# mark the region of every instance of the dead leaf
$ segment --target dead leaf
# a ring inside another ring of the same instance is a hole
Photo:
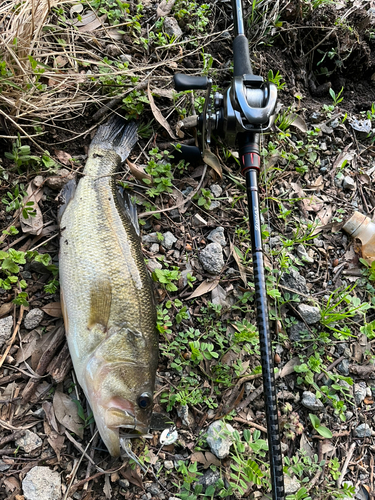
[[[107,17],[106,13],[99,18],[95,17],[92,21],[87,24],[79,26],[78,31],[82,33],[87,32],[93,31],[99,27],[103,25],[107,18]]]
[[[305,452],[308,457],[313,458],[314,454],[314,449],[312,445],[304,433],[302,433],[300,443],[300,450]]]
[[[310,196],[301,200],[304,206],[305,210],[310,211],[316,212],[320,211],[323,207],[324,203],[321,199],[314,195]]]
[[[151,176],[145,172],[143,168],[138,166],[126,159],[130,171],[133,176],[137,179],[143,181],[141,180],[148,179],[151,184],[153,180]]]
[[[76,403],[67,395],[60,391],[56,391],[54,395],[53,402],[53,406],[55,413],[56,419],[65,427],[76,434],[81,438],[83,437],[83,423],[81,419],[78,415],[78,408]]]
[[[322,453],[323,455],[331,452],[335,449],[335,446],[328,440],[324,440],[322,444]]]
[[[157,9],[157,17],[165,17],[169,15],[172,9],[175,2],[175,0],[162,0],[158,6]]]
[[[366,405],[370,405],[374,403],[373,399],[370,397],[365,397],[364,402]]]
[[[167,89],[153,88],[152,91],[153,94],[158,96],[167,98],[173,100],[175,92],[171,89]]]
[[[65,151],[59,150],[55,150],[55,154],[57,159],[62,163],[65,165],[69,165],[71,164],[72,156],[68,153]],[[69,175],[69,172],[68,173]]]
[[[63,317],[62,316],[61,303],[59,302],[51,302],[53,303],[49,303],[41,309],[50,316],[57,318]]]
[[[47,438],[48,442],[54,451],[55,451],[58,461],[60,461],[62,448],[64,447],[65,437],[64,435],[60,435],[55,431],[53,430],[47,421],[44,421],[44,431],[47,436]]]
[[[243,256],[242,255],[241,251],[235,246],[231,243],[230,247],[231,251],[239,269],[241,278],[245,286],[247,286],[247,278],[246,269],[244,265],[242,264],[241,260]]]
[[[206,460],[204,455],[203,452],[198,451],[198,452],[193,453],[190,457],[190,461],[193,463],[197,462],[202,464],[206,463]]]
[[[332,171],[335,172],[337,168],[338,169],[340,170],[343,166],[344,162],[346,162],[350,161],[354,158],[354,154],[350,152],[344,151],[337,156],[337,157],[334,162],[332,167]]]
[[[150,89],[149,84],[147,88],[147,93],[150,104],[151,109],[154,116],[158,123],[169,133],[170,137],[174,139],[175,140],[177,140],[177,138],[174,134],[169,124],[162,114],[158,107],[156,105]]]
[[[28,215],[28,217],[24,217],[23,212],[21,210],[20,217],[21,228],[24,233],[28,233],[34,235],[39,235],[43,228],[43,216],[38,204],[38,200],[39,201],[43,193],[43,189],[38,188],[31,182],[28,186],[26,191],[28,195],[24,197],[23,202],[32,204],[26,208],[31,208],[35,214],[34,216]]]
[[[223,356],[221,361],[222,365],[232,366],[235,360],[236,361],[239,355],[234,352],[235,351],[230,350]]]
[[[6,316],[7,315],[13,310],[15,306],[12,302],[8,302],[1,305],[0,310],[0,317]]]
[[[106,498],[108,499],[112,498],[112,488],[110,483],[110,479],[109,475],[106,474],[105,476],[105,480],[103,490],[103,492]]]
[[[225,308],[228,308],[230,305],[228,301],[226,300],[227,298],[227,294],[225,290],[218,284],[217,287],[212,290],[211,295],[211,300],[212,304],[215,304],[220,305]]]
[[[211,452],[207,451],[206,453],[205,451],[205,456],[207,463],[207,465],[203,467],[206,468],[207,468],[211,465],[213,465],[220,466],[221,464],[220,460],[213,454]]]
[[[220,162],[216,155],[206,148],[204,151],[203,158],[202,158],[205,163],[209,166],[219,175],[220,179],[222,179],[222,168],[220,164]]]
[[[296,114],[292,114],[288,117],[288,121],[289,119],[293,120],[290,125],[296,128],[302,132],[305,133],[307,132],[307,127],[306,123],[302,117]]]
[[[55,432],[60,433],[59,425],[57,422],[52,403],[48,401],[44,401],[42,404],[42,407],[45,413],[46,418],[45,420],[48,424]]]
[[[318,178],[309,185],[309,189],[319,190],[323,188],[324,184],[323,176],[321,174]]]
[[[22,340],[20,344],[20,348],[17,352],[16,359],[16,363],[17,365],[27,360],[31,356],[35,349],[37,342],[40,338],[40,336],[37,330],[33,330],[27,334]]]
[[[329,223],[331,221],[333,213],[333,210],[331,205],[326,206],[326,204],[317,214],[317,216],[323,225],[325,225]]]
[[[59,55],[55,58],[55,62],[54,60],[55,67],[60,68],[64,67],[68,62],[68,60],[64,57],[60,55]]]
[[[11,477],[4,478],[2,482],[6,490],[12,492],[18,489],[20,489],[20,483],[16,477],[12,476],[9,476]]]
[[[120,470],[120,474],[131,483],[140,488],[143,489],[143,483],[141,478],[135,469],[134,470],[129,467],[124,470]],[[164,449],[166,448],[165,446]]]
[[[350,365],[349,370],[352,373],[364,378],[368,377],[372,374],[373,374],[375,370],[375,366],[373,365]]]
[[[282,378],[293,373],[294,373],[294,367],[300,365],[301,363],[300,358],[298,357],[294,357],[285,364],[280,373],[280,378]]]
[[[215,287],[216,288],[220,280],[219,278],[215,278],[214,280],[206,280],[201,283],[192,293],[187,299],[187,300],[198,297],[212,291]]]

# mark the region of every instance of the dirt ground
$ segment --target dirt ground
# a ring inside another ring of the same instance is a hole
[[[203,163],[176,164],[163,152],[178,140],[191,145],[201,136],[189,128],[179,132],[179,121],[203,110],[203,92],[173,92],[173,74],[210,75],[217,91],[224,91],[231,82],[233,25],[230,1],[199,2],[176,0],[171,6],[150,0],[136,3],[101,0],[63,3],[56,0],[29,17],[35,22],[33,34],[18,27],[18,43],[11,34],[18,14],[8,1],[0,8],[0,25],[3,29],[0,68],[0,229],[0,450],[0,499],[80,500],[129,499],[265,498],[270,495],[266,443],[267,434],[254,301],[253,274],[244,183],[239,171],[236,149],[225,146],[214,135],[211,147],[220,166],[206,168]],[[277,115],[273,129],[262,134],[261,206],[268,293],[286,484],[290,500],[344,498],[374,499],[375,367],[374,265],[361,259],[364,248],[341,229],[355,210],[373,219],[375,206],[375,4],[371,1],[270,1],[243,2],[253,71],[278,85]],[[139,123],[139,140],[117,181],[136,198],[144,255],[151,275],[157,304],[160,351],[154,399],[154,416],[149,437],[132,441],[131,454],[111,459],[99,436],[90,409],[75,377],[64,334],[58,279],[59,228],[57,218],[60,188],[72,177],[80,178],[95,129],[114,112]],[[230,426],[228,451],[222,458],[209,443],[206,432],[215,421]],[[219,242],[221,268],[209,272],[201,257],[210,244]],[[176,440],[167,445],[159,440],[164,428],[177,433]],[[40,466],[40,482],[28,474]],[[152,188],[141,179],[152,179]]]

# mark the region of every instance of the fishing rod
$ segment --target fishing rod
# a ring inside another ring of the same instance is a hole
[[[258,188],[258,177],[260,170],[260,135],[273,124],[277,97],[277,88],[273,83],[265,82],[262,77],[253,74],[249,51],[249,43],[245,33],[242,0],[232,0],[235,37],[233,41],[233,54],[234,70],[231,84],[224,94],[217,93],[211,98],[212,80],[206,77],[198,77],[179,74],[174,75],[175,89],[179,91],[199,89],[206,89],[206,96],[203,112],[196,120],[196,126],[202,131],[202,153],[198,148],[183,145],[181,151],[182,157],[190,159],[201,157],[209,164],[216,158],[210,151],[211,135],[213,131],[229,146],[238,146],[241,171],[246,180],[250,233],[251,237],[257,319],[260,343],[261,360],[268,436],[272,494],[273,500],[285,500],[282,456],[279,429],[274,371],[265,280]]]

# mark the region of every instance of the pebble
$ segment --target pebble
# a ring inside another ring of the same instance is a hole
[[[324,246],[324,241],[318,238],[314,238],[313,241],[314,245],[319,248],[323,248]]]
[[[342,374],[342,375],[347,376],[349,375],[349,371],[350,361],[347,359],[343,359],[337,366],[338,371]]]
[[[371,131],[371,127],[372,125],[371,120],[368,119],[364,120],[360,120],[354,119],[350,124],[351,128],[355,131],[357,136],[362,139],[366,138]]]
[[[304,323],[300,321],[296,321],[298,322],[294,324],[289,328],[289,337],[291,341],[299,342],[300,340],[304,339],[306,340],[311,338],[311,334],[310,332]]]
[[[340,124],[339,120],[337,118],[335,119],[331,122],[330,123],[329,125],[334,129],[336,129]]]
[[[214,197],[216,198],[220,197],[223,191],[221,187],[217,184],[213,184],[210,186],[210,190]]]
[[[201,251],[199,255],[199,259],[205,271],[210,273],[216,275],[220,274],[224,265],[224,261],[222,249],[221,245],[218,243],[210,243]]]
[[[152,484],[149,488],[148,490],[152,495],[157,496],[160,494],[160,491],[156,484]]]
[[[365,423],[361,424],[354,430],[355,437],[371,437],[373,431],[369,425]]]
[[[159,241],[158,236],[156,232],[152,232],[154,233],[145,234],[147,235],[142,236],[142,242],[145,244],[159,243]]]
[[[41,309],[37,308],[30,310],[28,314],[26,316],[24,322],[24,327],[29,330],[35,329],[40,324],[43,319],[44,315],[44,313]]]
[[[223,247],[227,246],[226,245],[226,241],[224,233],[224,228],[222,227],[217,227],[217,228],[211,231],[207,237],[208,240],[214,242],[218,243]]]
[[[325,151],[327,150],[327,146],[326,142],[322,142],[321,144],[320,142],[320,150]]]
[[[198,480],[198,484],[202,485],[205,490],[208,486],[215,485],[220,478],[220,472],[218,471],[207,470]]]
[[[147,265],[147,266],[150,270],[151,273],[154,272],[155,269],[162,269],[162,265],[161,263],[154,259],[149,259]]]
[[[26,453],[30,453],[38,448],[42,446],[43,442],[41,438],[35,433],[29,430],[26,430],[24,435],[18,438],[15,442],[16,446],[22,448]]]
[[[354,415],[353,412],[349,411],[348,410],[345,414],[347,420],[350,420],[353,416]]]
[[[310,116],[310,118],[311,122],[316,124],[317,123],[321,122],[323,119],[323,115],[321,113],[314,111]]]
[[[129,488],[130,483],[129,482],[127,479],[120,479],[119,482],[119,486],[125,489]]]
[[[356,184],[354,180],[351,176],[345,176],[342,182],[342,185],[343,189],[354,191],[356,188]]]
[[[164,24],[163,26],[165,31],[169,36],[173,36],[176,38],[182,37],[183,33],[176,19],[172,17],[165,17],[164,20]]]
[[[163,233],[163,237],[162,246],[167,249],[171,249],[173,245],[177,240],[177,239],[170,231],[166,231],[168,232]]]
[[[0,459],[0,472],[3,472],[7,470],[11,467],[11,465],[6,463]]]
[[[193,217],[193,222],[196,227],[206,226],[208,223],[205,219],[198,214],[195,214]]]
[[[64,168],[62,168],[56,172],[56,175],[48,177],[47,178],[45,182],[45,185],[51,189],[57,191],[62,189],[67,182],[73,178],[73,174],[68,170]]]
[[[299,292],[307,295],[309,292],[306,285],[306,281],[304,277],[300,275],[298,271],[291,269],[289,273],[283,272],[280,279],[281,284],[286,287],[298,293]]]
[[[183,425],[187,427],[191,427],[194,424],[195,420],[192,414],[190,413],[188,405],[180,405],[177,409],[177,413],[178,415],[181,419]]]
[[[357,406],[359,406],[365,398],[366,396],[366,383],[364,382],[361,382],[354,384],[354,390],[353,390],[355,402],[356,402]]]
[[[159,251],[159,244],[157,243],[153,243],[150,248],[150,252],[154,253],[158,253]]]
[[[304,391],[303,394],[302,399],[302,403],[304,406],[312,411],[320,411],[325,408],[324,407],[323,403],[318,399],[316,398],[315,394],[309,391]]]
[[[287,475],[284,474],[284,482],[285,494],[292,494],[296,492],[300,489],[301,485],[301,484],[295,476],[291,477]]]
[[[321,318],[321,312],[319,308],[319,307],[312,306],[305,304],[299,304],[297,308],[297,309],[301,316],[308,325],[311,325],[319,322]]]
[[[296,251],[298,256],[303,262],[310,263],[314,263],[314,259],[308,255],[306,250],[304,246],[301,244],[300,243],[297,247]]]
[[[164,466],[167,470],[171,470],[174,468],[174,464],[173,461],[169,460],[165,460],[167,461],[164,461]]]
[[[207,442],[209,446],[211,451],[217,458],[222,459],[229,455],[230,448],[233,443],[232,435],[235,431],[231,425],[220,420],[217,420],[210,425],[207,432]]]
[[[132,56],[129,54],[121,54],[119,57],[122,62],[127,62],[131,63],[132,61]]]
[[[59,500],[61,497],[61,478],[59,473],[50,469],[49,467],[43,466],[35,466],[26,475],[22,482],[22,488],[25,500]]]
[[[4,318],[0,319],[0,347],[1,347],[7,342],[10,337],[12,333],[13,325],[13,316],[9,316]]]
[[[210,211],[216,210],[216,209],[220,207],[220,202],[216,200],[212,200],[208,209]]]

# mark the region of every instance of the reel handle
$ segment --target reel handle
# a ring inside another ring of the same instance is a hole
[[[176,91],[196,90],[200,89],[207,90],[209,83],[209,79],[206,77],[192,76],[179,73],[174,75],[174,86]]]

